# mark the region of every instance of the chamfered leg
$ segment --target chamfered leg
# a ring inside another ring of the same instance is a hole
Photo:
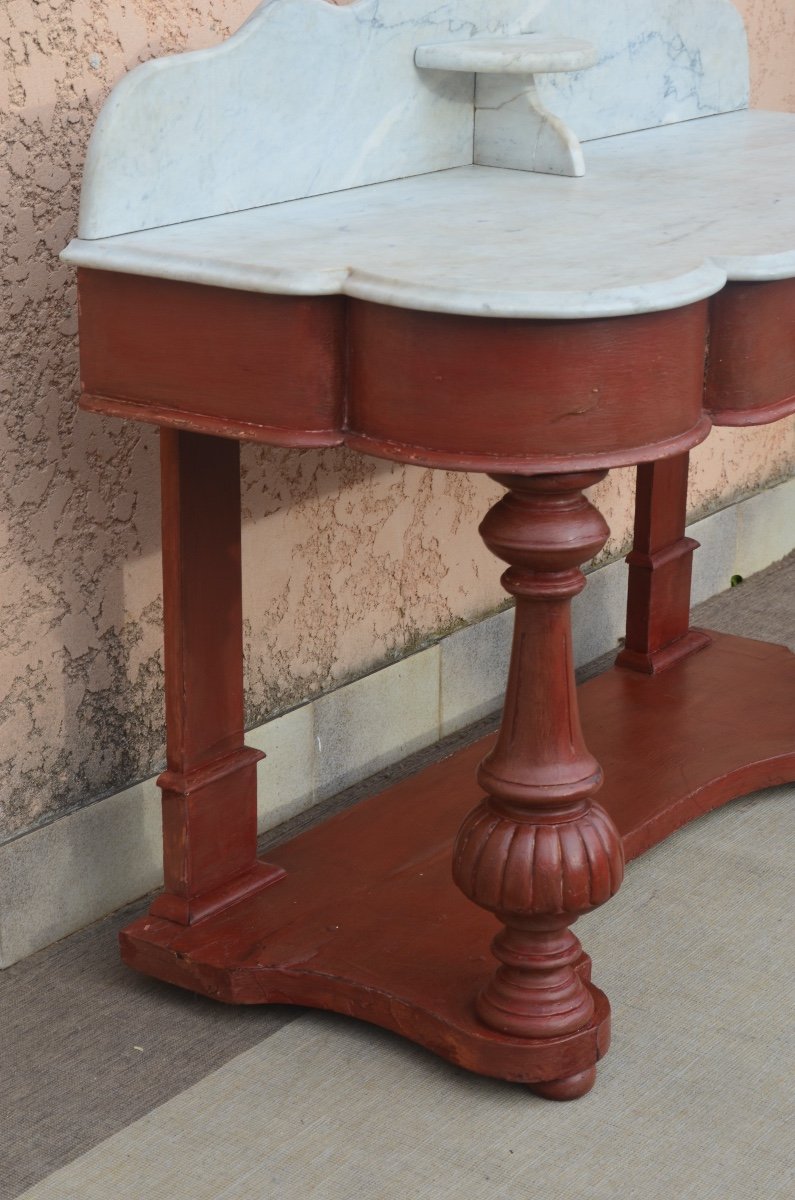
[[[153,903],[151,913],[189,925],[274,882],[285,873],[256,859],[256,772],[261,753],[244,745],[243,655],[239,472],[239,444],[235,441],[166,428],[161,430],[161,460],[167,768],[157,781],[162,790],[165,891]]]
[[[710,644],[711,639],[705,632],[690,628],[692,558],[700,543],[685,535],[686,525],[689,454],[684,454],[637,467],[637,480],[633,548],[627,558],[629,569],[626,640],[616,662],[620,667],[648,674],[655,674]]]

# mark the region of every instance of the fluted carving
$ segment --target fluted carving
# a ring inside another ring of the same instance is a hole
[[[618,889],[623,877],[623,848],[612,821],[600,805],[593,803],[580,813],[569,817],[552,816],[525,821],[500,814],[488,801],[471,812],[459,833],[454,864],[454,881],[476,904],[493,912],[526,915],[582,914],[608,901]]]
[[[575,966],[582,957],[581,945],[569,928],[578,916],[609,900],[622,883],[624,858],[621,840],[608,814],[591,799],[602,783],[601,768],[585,746],[579,722],[571,645],[570,602],[586,583],[579,566],[602,547],[609,531],[602,517],[581,492],[600,479],[603,472],[536,477],[495,477],[511,490],[484,519],[480,530],[489,548],[510,564],[502,583],[517,599],[515,632],[503,720],[496,746],[480,766],[478,778],[488,796],[465,820],[456,843],[453,872],[456,883],[477,905],[495,913],[505,925],[492,947],[501,965],[476,1002],[480,1018],[493,1029],[516,1036],[555,1037],[584,1028],[594,1013],[593,997]],[[585,1089],[587,1072],[563,1090],[569,1095]]]

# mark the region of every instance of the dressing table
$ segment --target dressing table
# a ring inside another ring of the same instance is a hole
[[[143,64],[119,83],[100,114],[86,161],[79,234],[63,254],[79,271],[82,408],[161,426],[167,768],[162,776],[165,889],[121,937],[123,959],[137,970],[229,1003],[290,1003],[330,1009],[388,1027],[473,1072],[519,1082],[554,1100],[587,1093],[609,1042],[610,1008],[571,925],[619,892],[624,864],[703,812],[753,790],[795,778],[795,657],[784,648],[689,627],[692,540],[685,535],[688,453],[715,426],[772,422],[795,411],[795,115],[748,111],[747,49],[741,18],[728,0],[638,0],[633,5],[544,0],[361,0],[342,8],[314,0],[271,0],[222,46]],[[488,473],[507,490],[479,527],[517,604],[513,648],[500,734],[459,752],[278,847],[262,862],[256,856],[256,751],[244,746],[239,471],[240,440],[297,448],[341,445],[406,464]],[[575,688],[569,608],[609,530],[584,493],[612,467],[638,465],[635,535],[629,565],[627,637],[615,668]]]

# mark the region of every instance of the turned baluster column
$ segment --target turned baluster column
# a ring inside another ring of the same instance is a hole
[[[607,813],[591,799],[603,781],[600,768],[585,746],[580,726],[573,665],[570,601],[586,585],[580,566],[602,548],[610,531],[602,517],[581,493],[604,477],[605,471],[537,476],[493,476],[510,491],[489,512],[479,529],[489,549],[510,565],[501,582],[516,599],[515,631],[503,719],[496,746],[479,767],[479,781],[488,795],[462,825],[454,853],[454,877],[459,887],[478,905],[495,913],[505,926],[492,945],[500,966],[476,1001],[478,1014],[485,1024],[501,1033],[530,1038],[558,1037],[586,1027],[595,1012],[592,994],[582,976],[582,948],[570,928],[578,916],[607,901],[619,888],[624,871],[621,839]],[[536,1089],[554,1098],[572,1098],[589,1090],[596,1072],[592,1069]]]

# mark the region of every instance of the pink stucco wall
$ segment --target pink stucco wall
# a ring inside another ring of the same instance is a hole
[[[744,19],[748,33],[751,57],[752,102],[755,107],[795,111],[795,4],[790,0],[732,0]]]
[[[113,83],[138,60],[218,41],[247,17],[254,0],[5,0],[0,9],[0,212],[2,444],[0,683],[0,840],[154,771],[162,755],[157,438],[152,430],[80,414],[75,407],[78,384],[73,277],[55,256],[73,232],[85,144],[97,111]],[[295,453],[244,448],[246,613],[249,641],[249,716],[252,723],[502,603],[498,568],[475,534],[478,521],[499,489],[480,477],[405,469],[340,451]],[[695,455],[692,509],[701,513],[779,478],[793,467],[794,439],[792,422],[748,432],[717,432]],[[755,101],[795,109],[795,8],[790,0],[741,0],[751,33]],[[632,474],[624,470],[599,487],[596,498],[614,529],[608,552],[615,555],[626,542],[632,498]]]

